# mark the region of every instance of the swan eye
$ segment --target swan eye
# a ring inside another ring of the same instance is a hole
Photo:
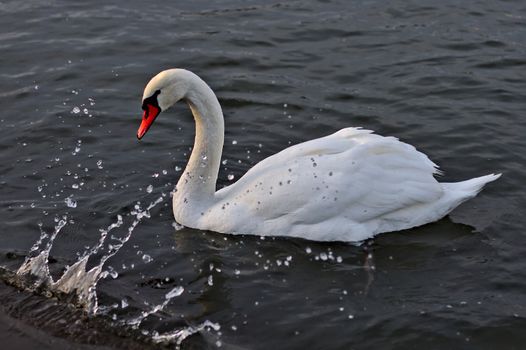
[[[147,105],[152,105],[160,109],[159,103],[158,102],[157,97],[161,92],[160,90],[156,90],[153,95],[143,100],[142,107],[141,107],[143,111],[146,111],[148,109]]]

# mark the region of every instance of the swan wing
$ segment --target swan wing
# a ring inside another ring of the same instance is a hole
[[[229,211],[230,222],[225,224],[224,232],[235,231],[242,233],[244,226],[248,232],[259,226],[254,220],[265,226],[265,231],[274,230],[300,229],[306,225],[319,225],[325,229],[339,225],[368,223],[399,210],[434,201],[442,196],[443,189],[433,176],[439,172],[437,167],[428,157],[411,146],[393,137],[384,137],[360,128],[346,128],[328,136],[295,145],[265,159],[256,165],[235,183],[218,191],[216,195],[216,207],[210,211],[213,216]],[[275,232],[276,235],[287,235],[287,232]]]

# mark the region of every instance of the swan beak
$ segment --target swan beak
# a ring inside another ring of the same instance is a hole
[[[147,104],[145,109],[143,113],[142,121],[137,133],[137,138],[140,140],[146,133],[153,123],[155,119],[159,114],[162,110],[158,107],[150,104]]]

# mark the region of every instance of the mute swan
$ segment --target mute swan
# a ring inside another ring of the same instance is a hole
[[[143,95],[143,118],[137,134],[138,140],[143,137],[161,111],[165,111],[181,99],[187,101],[196,122],[195,143],[189,161],[177,184],[173,197],[174,220],[187,227],[224,233],[269,236],[290,236],[319,241],[339,241],[356,242],[370,238],[379,233],[402,230],[432,222],[442,218],[461,203],[475,196],[485,184],[499,178],[501,174],[492,174],[456,183],[439,183],[433,176],[439,173],[437,166],[422,153],[393,137],[384,137],[360,128],[345,128],[331,135],[294,145],[259,162],[234,184],[216,191],[216,186],[224,138],[224,122],[221,107],[211,88],[194,73],[183,69],[170,69],[159,73],[148,82]]]

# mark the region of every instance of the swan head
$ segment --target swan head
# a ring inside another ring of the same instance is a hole
[[[160,113],[166,110],[180,100],[184,98],[188,90],[187,81],[185,76],[188,71],[181,69],[171,69],[160,72],[149,81],[144,90],[142,101],[143,116],[142,121],[137,133],[137,138],[140,139],[144,136]]]

